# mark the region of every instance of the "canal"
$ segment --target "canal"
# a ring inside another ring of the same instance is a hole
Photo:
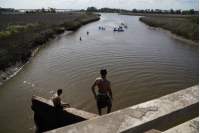
[[[120,15],[112,13],[102,13],[99,21],[93,22],[83,26],[76,31],[58,38],[43,46],[36,52],[34,57],[14,76],[0,86],[0,132],[4,132],[27,133],[36,132],[37,128],[34,122],[34,115],[31,109],[31,99],[34,94],[44,98],[50,100],[59,88],[63,88],[63,93],[61,96],[62,101],[68,102],[71,107],[98,114],[95,100],[91,90],[91,87],[95,79],[100,76],[100,69],[103,68],[107,69],[107,78],[111,83],[111,88],[113,92],[113,103],[112,112],[121,109],[163,96],[195,85],[199,84],[199,47],[173,38],[160,31],[149,28],[139,21],[139,16],[132,16]],[[112,28],[120,26],[121,23],[127,24],[128,28],[124,29],[124,32],[114,32]],[[99,26],[104,27],[106,30],[99,30]],[[106,114],[106,109],[103,109],[103,114]],[[81,36],[82,41],[78,40]],[[90,33],[87,35],[87,31]]]

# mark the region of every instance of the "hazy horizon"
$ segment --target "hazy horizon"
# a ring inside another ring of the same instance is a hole
[[[13,0],[7,0],[5,1],[0,1],[1,8],[5,8],[24,9],[39,9],[43,8],[48,9],[48,7],[52,7],[58,9],[85,9],[86,11],[87,7],[95,6],[98,9],[106,7],[111,8],[118,8],[122,9],[131,10],[135,8],[138,9],[158,9],[167,10],[171,9],[171,8],[175,10],[179,9],[184,10],[191,10],[189,9],[199,10],[199,0],[175,0],[177,1],[171,0],[59,0],[61,1],[53,0],[42,0],[44,1],[36,0],[17,0],[19,1]]]

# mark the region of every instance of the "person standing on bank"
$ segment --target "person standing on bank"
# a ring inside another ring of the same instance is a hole
[[[111,101],[113,101],[112,93],[111,89],[111,85],[109,81],[106,78],[107,73],[106,69],[101,69],[100,71],[101,77],[97,78],[94,82],[91,88],[94,95],[94,97],[97,103],[97,107],[99,115],[101,116],[101,109],[106,107],[106,106],[108,107],[107,112],[108,115],[111,111],[112,104]],[[98,86],[98,90],[96,95],[95,89],[95,86]],[[107,92],[109,92],[109,97],[107,93]]]
[[[58,108],[69,107],[69,104],[67,103],[62,102],[60,96],[62,93],[62,89],[58,89],[56,95],[55,93],[52,100],[55,107]]]

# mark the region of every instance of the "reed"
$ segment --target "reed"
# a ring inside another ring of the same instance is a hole
[[[199,41],[199,16],[190,16],[186,18],[167,17],[141,17],[139,20],[152,27],[159,27],[164,29],[167,30],[171,31],[172,34],[175,34],[183,37],[194,41],[197,42]]]
[[[44,44],[48,41],[54,38],[65,30],[74,30],[78,29],[81,25],[94,21],[99,20],[99,15],[95,14],[90,14],[70,13],[65,13],[61,14],[1,14],[0,17],[0,71],[4,71],[7,67],[14,66],[18,62],[26,63],[29,59],[31,56],[31,51],[37,47]]]
[[[155,13],[119,13],[119,15],[126,15],[137,16],[141,16],[156,17],[160,17],[175,18],[189,18],[192,16],[190,15],[175,14],[163,14],[159,13],[161,14]]]

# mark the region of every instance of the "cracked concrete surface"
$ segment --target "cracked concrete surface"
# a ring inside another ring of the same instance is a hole
[[[158,109],[158,107],[154,106],[148,106],[150,107],[142,108],[138,108],[134,109],[128,108],[121,110],[122,111],[118,113],[120,113],[127,114],[133,117],[138,119],[144,116],[146,112],[147,113],[149,111],[157,111]]]
[[[73,132],[90,133],[108,133],[112,132],[112,133],[116,132],[133,133],[144,132],[166,123],[188,114],[193,112],[199,109],[199,85],[194,86],[171,94],[143,103],[127,108],[117,111],[113,112],[113,113],[96,118],[75,124],[49,131],[46,133],[69,133]]]

